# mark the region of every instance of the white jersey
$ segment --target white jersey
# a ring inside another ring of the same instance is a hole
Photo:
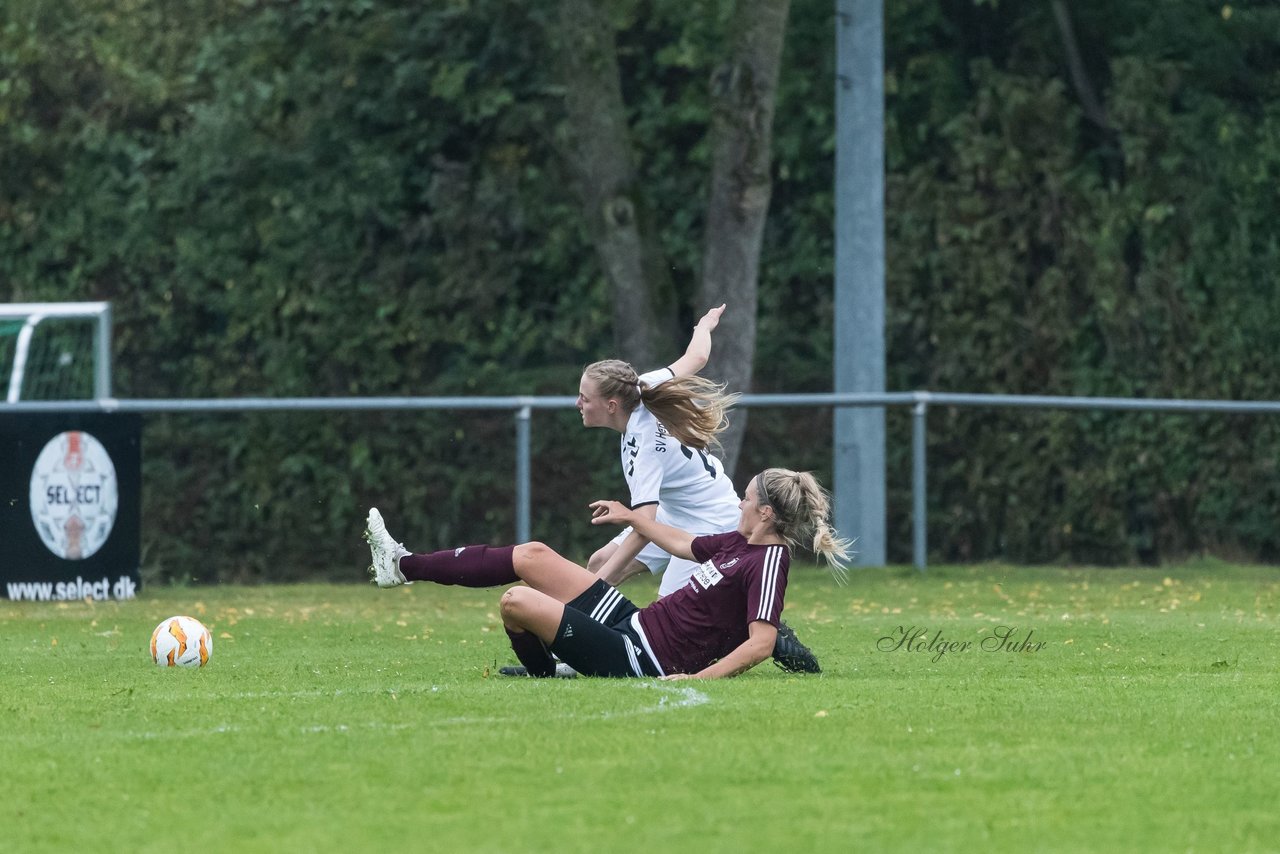
[[[683,446],[642,403],[631,414],[621,441],[621,459],[625,478],[630,489],[632,508],[657,503],[657,521],[696,535],[711,534],[735,530],[740,517],[739,498],[719,459],[710,453]],[[650,387],[659,385],[675,376],[669,367],[641,375],[640,382]]]

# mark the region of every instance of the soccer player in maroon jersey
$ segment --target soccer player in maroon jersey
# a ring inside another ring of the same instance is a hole
[[[426,554],[412,554],[390,536],[376,507],[369,512],[366,536],[372,551],[374,580],[382,587],[393,587],[413,580],[486,588],[523,582],[506,590],[501,599],[501,615],[515,653],[533,676],[551,676],[555,670],[553,654],[585,676],[713,678],[739,675],[772,655],[783,606],[792,549],[802,543],[827,560],[839,578],[850,547],[829,525],[830,500],[812,474],[769,468],[752,479],[740,504],[740,519],[735,532],[699,537],[662,524],[615,501],[593,502],[593,523],[630,525],[671,554],[700,562],[685,586],[640,609],[605,581],[539,542],[506,547],[468,546]]]

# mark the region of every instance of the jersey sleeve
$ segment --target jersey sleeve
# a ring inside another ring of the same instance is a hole
[[[736,537],[741,537],[736,531],[725,533],[695,537],[690,546],[694,558],[699,562],[705,562],[724,549]]]
[[[746,617],[748,624],[755,621],[763,621],[777,627],[780,622],[789,570],[790,557],[785,546],[777,545],[765,549],[762,559],[753,566],[746,585],[747,612]]]
[[[674,371],[669,367],[665,367],[656,370],[650,371],[638,377],[638,382],[649,388],[658,386],[675,377]]]

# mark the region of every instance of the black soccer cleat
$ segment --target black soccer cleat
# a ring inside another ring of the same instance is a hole
[[[527,667],[520,665],[510,665],[499,668],[499,674],[503,676],[514,677],[526,677],[530,676]],[[578,674],[570,667],[562,662],[556,662],[556,669],[554,675],[557,678],[575,678]]]
[[[796,673],[821,673],[821,668],[813,652],[798,639],[793,629],[785,623],[780,623],[772,656],[775,664],[784,671]]]

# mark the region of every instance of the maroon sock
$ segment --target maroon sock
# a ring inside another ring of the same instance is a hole
[[[532,632],[528,631],[516,632],[507,627],[506,631],[517,658],[526,668],[530,676],[545,678],[554,675],[556,668],[554,660],[541,640]]]
[[[429,581],[441,584],[480,588],[499,586],[513,583],[519,580],[515,572],[513,562],[514,546],[494,547],[480,545],[440,551],[428,554],[408,554],[399,561],[400,572],[410,581]]]

